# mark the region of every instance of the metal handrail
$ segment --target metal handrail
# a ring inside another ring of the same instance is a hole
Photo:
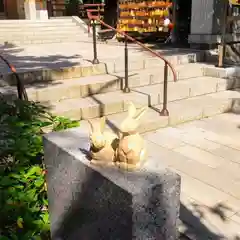
[[[106,5],[103,3],[94,3],[92,4],[83,4],[85,8],[86,7],[103,7]]]
[[[99,19],[101,15],[102,14],[100,13],[105,11],[101,9],[106,6],[105,5],[104,3],[98,3],[94,4],[94,3],[92,4],[82,4],[83,8],[87,9],[87,16],[88,16],[88,12],[95,13],[97,12],[97,16]],[[88,27],[88,33],[90,33],[91,25],[90,21],[89,20]],[[87,8],[91,7],[89,8],[96,7],[98,8],[96,9],[88,9]]]
[[[24,87],[24,85],[19,76],[17,72],[16,73],[16,68],[11,64],[10,64],[8,60],[1,55],[0,54],[0,59],[6,64],[11,71],[15,77],[17,82],[17,86],[18,98],[21,100],[28,100],[28,97],[26,91]]]
[[[116,29],[111,26],[107,24],[96,16],[92,15],[91,12],[92,11],[87,10],[88,18],[91,20],[95,20],[99,22],[106,27],[122,35],[129,40],[137,44],[146,50],[150,52],[157,57],[161,59],[165,62],[167,63],[167,64],[170,68],[172,72],[174,77],[174,81],[178,80],[177,79],[176,71],[174,69],[171,63],[166,59],[158,53],[154,51],[145,45],[135,39],[124,32]]]
[[[137,44],[144,49],[148,51],[153,55],[159,58],[164,61],[165,65],[164,66],[164,82],[163,103],[163,108],[160,114],[160,115],[165,116],[169,116],[169,113],[167,107],[167,94],[168,74],[168,66],[169,66],[173,75],[173,79],[175,83],[177,80],[177,76],[176,72],[171,63],[160,54],[156,52],[151,49],[127,34],[126,33],[116,29],[103,21],[97,16],[92,15],[91,11],[87,10],[87,15],[90,21],[93,21],[93,46],[94,56],[93,63],[95,64],[99,63],[99,61],[97,57],[96,34],[96,30],[95,21],[97,21],[101,24],[105,26],[107,28],[125,37],[125,85],[124,92],[130,92],[129,86],[128,83],[128,56],[127,41],[129,40]]]

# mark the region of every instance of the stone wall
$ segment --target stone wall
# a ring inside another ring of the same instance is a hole
[[[226,50],[226,57],[225,55],[226,61],[227,61],[231,63],[238,64],[240,63],[240,21],[234,21],[231,26],[228,30],[235,33],[236,34],[233,34],[231,38],[226,40],[228,43],[231,42],[236,42],[227,45]],[[238,8],[234,8],[232,12],[236,15],[240,15],[240,11]]]
[[[191,32],[189,36],[189,42],[192,43],[214,44],[220,41],[221,27],[222,23],[223,5],[223,1],[219,0],[192,0],[192,11],[191,28]]]

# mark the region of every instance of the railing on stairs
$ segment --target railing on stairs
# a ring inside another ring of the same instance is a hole
[[[84,9],[87,10],[87,15],[88,17],[88,13],[94,13],[97,15],[91,15],[99,18],[101,21],[102,15],[104,12],[104,8],[105,4],[103,3],[96,4],[98,3],[95,4],[83,4]],[[88,33],[90,33],[91,25],[91,21],[89,18],[88,27]]]
[[[11,64],[10,64],[8,60],[1,55],[0,54],[0,59],[6,64],[13,74],[15,76],[16,80],[17,88],[18,98],[21,100],[28,100],[28,98],[24,85],[19,76],[17,72],[16,71],[15,67]]]
[[[83,19],[87,19],[87,15],[86,8],[88,8],[92,13],[96,13],[100,18],[102,16],[104,12],[104,8],[105,4],[103,3],[96,3],[88,4],[76,3],[76,7],[70,10],[71,9],[68,9],[69,5],[71,2],[68,3],[68,4],[63,0],[47,0],[47,8],[49,17],[66,16],[70,16],[74,15],[78,16]],[[67,9],[69,10],[68,12]]]
[[[171,73],[172,71],[174,81],[178,80],[177,79],[177,75],[171,63],[160,54],[156,52],[151,49],[127,34],[114,28],[107,24],[103,21],[97,16],[92,15],[91,10],[90,12],[87,8],[87,14],[92,26],[93,38],[93,53],[94,57],[92,62],[94,63],[92,64],[98,64],[99,62],[97,54],[97,44],[96,27],[96,23],[98,22],[110,30],[122,35],[125,39],[124,57],[125,61],[125,82],[123,92],[128,93],[131,91],[129,85],[129,80],[128,76],[129,72],[128,66],[129,68],[128,57],[128,41],[131,41],[137,44],[144,49],[148,51],[153,55],[159,58],[164,61],[164,79],[163,100],[163,107],[160,113],[161,116],[169,116],[169,112],[167,108],[167,104],[168,82],[168,67],[170,67]]]

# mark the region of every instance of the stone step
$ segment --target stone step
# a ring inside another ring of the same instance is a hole
[[[81,32],[77,26],[70,26],[68,27],[63,27],[59,28],[59,27],[47,29],[42,30],[37,28],[31,29],[24,29],[17,31],[1,31],[1,38],[10,37],[12,38],[25,35],[36,35],[38,36],[51,34],[52,36],[54,30],[54,34],[68,34],[69,32],[72,33],[70,32],[77,34],[75,33]]]
[[[29,100],[41,102],[45,101],[54,102],[60,101],[68,99],[75,99],[87,97],[91,95],[120,90],[121,80],[115,76],[111,75],[96,75],[94,76],[89,76],[78,78],[59,80],[53,82],[49,82],[37,83],[25,85],[25,88],[29,96]],[[2,92],[11,93],[16,96],[16,86],[9,86],[2,84]]]
[[[225,79],[217,78],[202,76],[203,77],[198,77],[183,79],[177,82],[169,82],[168,87],[168,102],[171,102],[183,99],[185,99],[217,92],[228,90],[234,88],[234,86],[229,84],[229,80]],[[141,93],[149,97],[149,105],[155,105],[163,103],[163,95],[164,87],[162,83],[158,84],[135,88],[132,90]]]
[[[139,132],[142,133],[153,131],[164,127],[177,125],[186,122],[204,118],[220,114],[226,112],[231,111],[235,112],[237,109],[232,108],[232,104],[234,100],[240,99],[240,91],[227,91],[215,93],[195,97],[193,98],[180,100],[175,102],[168,103],[169,117],[160,116],[160,112],[162,108],[162,104],[154,107],[149,107],[146,114],[142,118],[140,127],[139,128]],[[108,128],[115,132],[119,129],[120,124],[126,117],[128,113],[124,112],[122,113],[114,114],[107,116],[107,122]],[[84,119],[80,123],[83,128],[87,127],[88,123]],[[240,105],[238,105],[238,110],[240,110]]]
[[[124,78],[117,78],[111,75],[97,75],[95,76],[69,80],[55,81],[52,86],[47,84],[45,85],[36,84],[35,86],[26,86],[27,92],[33,98],[31,100],[40,102],[45,101],[54,102],[69,99],[75,99],[88,97],[96,94],[107,93],[123,89],[124,82]],[[215,92],[224,91],[229,89],[229,80],[209,77],[197,77],[195,78],[183,79],[177,83],[169,81],[168,90],[168,100],[169,102],[188,98]],[[143,75],[138,78],[133,77],[129,79],[131,88],[132,92],[139,93],[148,97],[148,105],[154,105],[161,104],[163,100],[163,86],[162,79],[158,77],[159,83],[152,83],[151,80],[152,73],[147,83],[146,78],[142,78]],[[159,75],[155,71],[155,76]],[[93,97],[99,97],[97,95]],[[157,80],[157,77],[154,78]]]
[[[5,13],[1,12],[0,13],[0,20],[4,20],[5,18]]]
[[[45,79],[38,83],[31,83],[29,78],[31,75],[26,76],[25,81],[25,87],[32,100],[37,101],[43,101],[43,100],[51,102],[74,98],[87,97],[94,94],[105,93],[123,89],[124,81],[124,73],[112,74],[101,74],[93,76],[86,75],[89,73],[90,69],[80,71],[81,69],[77,68],[78,71],[70,73],[70,77],[67,71],[62,80],[50,81]],[[162,97],[163,87],[163,71],[161,72],[157,69],[145,69],[132,72],[129,73],[129,85],[132,90],[140,92],[143,94],[151,96],[151,99],[155,101],[161,97]],[[211,78],[202,80],[198,75],[201,76],[202,71],[188,72],[184,72],[184,75],[181,75],[182,71],[189,68],[192,64],[188,64],[176,67],[179,77],[184,77],[179,79],[184,82],[171,83],[174,79],[169,75],[169,88],[170,100],[174,99],[175,100],[184,97],[191,97],[194,93],[193,91],[190,95],[191,87],[195,84],[198,88],[199,82],[204,82],[206,87],[201,93],[208,93],[207,83]],[[13,84],[10,80],[6,78],[6,83],[2,82],[0,85],[3,87],[8,88],[7,92],[14,92],[17,88],[7,86]],[[212,87],[210,92],[217,90],[217,84],[218,84],[225,80],[215,79],[212,84],[215,84],[215,88]],[[96,75],[98,70],[99,73],[104,72],[104,65],[100,65],[98,69],[96,65],[95,67]],[[23,80],[25,75],[20,75]],[[172,93],[170,92],[177,92],[177,95]],[[179,86],[181,90],[179,93]],[[33,74],[31,78],[34,78]],[[185,77],[188,77],[188,81]]]
[[[164,79],[164,70],[163,63],[157,59],[159,61],[154,63],[157,65],[151,65],[152,59],[146,59],[144,63],[143,61],[143,66],[144,70],[131,71],[129,74],[130,79],[129,80],[129,85],[132,87],[143,86],[151,84],[162,83]],[[169,57],[168,60],[174,64],[174,70],[176,71],[177,79],[181,80],[189,78],[193,78],[203,76],[204,69],[206,65],[205,64],[197,63],[181,63],[181,62],[176,64],[177,61],[175,61],[174,57]],[[121,70],[121,66],[117,66],[117,62],[115,68],[116,75],[120,77],[124,77],[126,73],[122,72],[119,72],[118,69],[119,67]],[[173,75],[170,69],[168,71],[168,81],[173,81]],[[130,68],[134,65],[130,63]],[[141,62],[139,62],[140,66]],[[155,58],[154,61],[156,60]]]
[[[60,29],[62,30],[66,30],[70,28],[78,29],[81,30],[78,26],[73,23],[74,24],[64,25],[57,25],[49,26],[35,27],[37,26],[29,27],[16,27],[15,29],[11,28],[0,28],[2,34],[18,33],[25,32],[23,33],[34,32],[44,32],[55,31]]]
[[[63,22],[65,21],[57,22],[53,22],[49,21],[51,22],[38,22],[34,23],[18,24],[7,24],[1,23],[0,28],[0,30],[5,29],[12,29],[14,31],[16,29],[28,29],[35,28],[54,27],[58,27],[65,26],[63,27],[72,26],[77,26],[76,23],[75,23],[71,21]]]
[[[90,119],[99,117],[105,115],[109,115],[126,111],[127,107],[126,102],[131,100],[138,99],[138,107],[142,106],[143,104],[147,105],[148,98],[140,93],[134,92],[126,94],[121,91],[116,91],[114,92],[110,92],[106,94],[99,94],[84,98],[63,100],[63,101],[48,104],[48,103],[44,104],[49,107],[53,114],[63,116],[67,116],[73,119],[79,120],[82,119]]]
[[[20,20],[22,19],[10,20],[8,19],[1,21],[1,25],[7,24],[8,25],[13,25],[11,24],[15,25],[16,24],[21,25],[30,24],[34,24],[38,23],[36,24],[42,23],[40,24],[57,23],[61,23],[72,22],[72,18],[50,18],[52,19],[42,20],[26,20],[28,19]]]
[[[106,74],[107,70],[106,64],[102,63],[93,65],[88,62],[84,62],[80,65],[71,66],[67,67],[63,66],[60,64],[54,68],[43,68],[31,70],[32,66],[20,65],[13,61],[9,60],[11,64],[13,64],[16,68],[19,76],[22,81],[25,85],[30,84],[36,83],[40,83],[45,84],[45,87],[47,86],[46,84],[54,84],[53,81],[60,81],[65,80],[67,81],[71,79],[77,79],[91,76],[100,75]],[[8,85],[12,86],[16,85],[16,80],[14,75],[10,73],[6,73],[1,76],[0,86],[8,86]],[[29,68],[29,71],[26,71],[26,68]],[[2,66],[6,69],[5,65]],[[70,63],[73,64],[75,63]]]
[[[54,25],[38,26],[20,27],[1,27],[0,25],[0,29],[1,33],[5,34],[6,33],[11,33],[28,32],[38,31],[41,32],[46,31],[50,31],[62,29],[66,29],[74,27],[77,29],[77,27],[80,31],[82,29],[77,26],[78,25],[72,24],[63,25],[59,24],[61,25]]]
[[[129,67],[131,70],[135,70],[139,69],[140,64],[142,69],[143,68],[162,68],[164,65],[164,61],[157,57],[153,56],[151,58],[151,54],[148,54],[149,57],[145,57],[141,59],[137,59],[136,56],[132,61],[131,59],[131,55],[129,55]],[[199,55],[195,53],[191,53],[193,54],[184,54],[180,56],[176,54],[177,55],[166,55],[166,57],[163,53],[164,58],[170,62],[174,67],[174,68],[178,65],[198,62]],[[115,66],[115,72],[123,72],[125,68],[125,64],[124,59],[113,59]],[[170,73],[171,72],[170,68],[168,68]]]
[[[10,42],[15,41],[19,41],[36,40],[54,39],[67,38],[75,38],[77,41],[77,39],[82,40],[81,34],[77,32],[73,31],[69,31],[71,32],[59,33],[55,33],[54,31],[54,35],[50,34],[36,34],[38,35],[31,34],[27,35],[23,34],[21,35],[5,36],[1,36],[0,39],[1,42],[9,41]]]
[[[62,115],[77,119],[89,119],[121,112],[126,111],[126,107],[125,106],[127,101],[132,101],[137,104],[137,107],[149,106],[153,107],[163,103],[163,84],[159,84],[140,88],[140,90],[133,89],[131,93],[126,94],[121,91],[117,91],[98,94],[83,98],[76,98],[81,94],[78,88],[73,88],[78,91],[68,90],[64,95],[59,91],[60,94],[52,97],[52,101],[47,101],[48,98],[49,94],[38,91],[37,99],[35,99],[36,95],[32,94],[28,94],[33,98],[32,100],[42,101],[43,103],[47,102],[47,105],[51,106],[53,112],[57,115]],[[189,80],[177,83],[169,83],[171,91],[168,89],[169,103],[173,102],[176,104],[179,100],[188,99],[193,99],[198,96],[207,96],[212,93],[217,93],[218,87],[219,79],[213,79],[212,82],[204,87],[205,88],[199,86],[203,85],[199,80],[199,82],[189,79]],[[54,99],[64,96],[61,101],[53,102]],[[221,92],[223,89],[219,89]],[[74,107],[77,106],[77,109]]]
[[[21,46],[35,44],[39,44],[56,43],[74,42],[82,41],[78,39],[80,38],[75,36],[65,36],[63,37],[54,38],[46,39],[42,39],[20,40],[14,41],[16,40],[0,40],[0,44],[11,45],[19,45]]]
[[[8,58],[9,62],[14,65],[18,72],[20,77],[25,84],[29,84],[35,82],[41,82],[78,78],[84,76],[88,76],[100,74],[104,74],[108,73],[117,77],[124,78],[124,62],[122,59],[118,59],[106,60],[105,62],[98,65],[93,65],[88,62],[87,70],[85,66],[62,67],[59,64],[58,69],[46,69],[42,68],[33,70],[37,66],[31,64],[31,61],[27,66],[25,62],[20,62],[15,59]],[[141,57],[137,59],[133,58],[129,59],[130,70],[129,75],[130,78],[129,83],[131,87],[147,85],[150,80],[151,84],[155,83],[159,83],[163,81],[164,71],[163,65],[161,61],[157,59],[159,65],[158,65],[157,69],[155,65],[151,66],[151,62],[156,61],[151,58],[146,57],[146,58]],[[203,72],[204,64],[193,63],[187,64],[182,64],[178,62],[174,56],[168,58],[169,62],[178,63],[174,65],[174,69],[176,70],[178,79],[182,79],[186,78],[202,76]],[[2,78],[7,84],[14,85],[15,83],[15,77],[11,74],[9,74],[9,71],[5,64],[0,64],[0,72],[4,75]],[[168,80],[171,81],[173,80],[173,76],[169,69],[168,74]],[[83,72],[83,74],[79,73]]]

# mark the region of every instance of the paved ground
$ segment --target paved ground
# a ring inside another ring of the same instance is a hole
[[[189,226],[182,226],[182,230],[198,239],[236,239],[240,240],[240,115],[227,114],[217,116],[199,121],[188,123],[172,128],[161,129],[153,133],[149,133],[145,135],[148,145],[149,155],[159,159],[159,164],[164,164],[180,174],[182,178],[181,211],[181,220]],[[156,166],[156,163],[147,163],[151,166]]]
[[[66,66],[83,65],[91,65],[91,61],[93,60],[93,47],[91,37],[87,41],[85,40],[77,42],[63,43],[41,44],[37,45],[13,46],[6,46],[0,45],[0,54],[4,56],[19,70],[26,70],[44,68],[54,68]],[[98,53],[98,57],[101,62],[110,62],[114,59],[115,60],[122,59],[119,61],[123,61],[124,57],[124,46],[122,43],[114,42],[107,43],[98,43],[97,47]],[[152,56],[150,54],[139,47],[135,44],[129,44],[129,59],[137,59],[140,57]],[[164,49],[160,50],[156,50],[164,53],[164,56],[185,54],[190,51],[182,49],[181,50],[175,49]],[[5,66],[5,64],[0,61],[0,73],[3,73],[9,70]]]

